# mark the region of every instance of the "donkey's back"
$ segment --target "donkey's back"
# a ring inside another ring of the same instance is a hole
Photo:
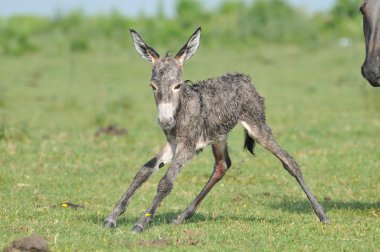
[[[231,73],[218,77],[216,77],[201,81],[194,85],[193,88],[199,95],[201,104],[201,110],[202,116],[208,124],[206,128],[214,129],[214,131],[218,129],[223,131],[219,133],[227,133],[240,121],[252,120],[253,119],[257,122],[262,124],[265,123],[264,102],[264,98],[257,92],[252,83],[251,79],[248,75],[237,73]]]

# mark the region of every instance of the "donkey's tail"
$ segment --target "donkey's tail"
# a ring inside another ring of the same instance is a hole
[[[245,138],[244,149],[249,151],[251,154],[255,156],[255,143],[254,139],[250,137],[246,129],[245,132]]]

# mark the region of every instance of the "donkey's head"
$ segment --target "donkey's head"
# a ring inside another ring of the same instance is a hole
[[[183,63],[193,55],[197,49],[199,45],[201,30],[199,27],[192,35],[185,45],[184,45],[174,57],[168,56],[161,58],[156,51],[145,43],[137,32],[133,30],[130,31],[137,51],[143,58],[152,63],[152,73],[150,86],[152,87],[157,107],[158,107],[158,122],[162,128],[166,130],[173,128],[176,124],[176,114],[180,98],[183,88],[182,71]]]

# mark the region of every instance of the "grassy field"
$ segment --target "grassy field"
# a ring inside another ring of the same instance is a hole
[[[207,197],[193,218],[183,225],[175,226],[169,224],[192,200],[207,181],[212,170],[213,160],[210,148],[204,151],[186,167],[176,181],[175,188],[158,210],[155,221],[145,233],[132,236],[130,229],[138,218],[151,203],[158,183],[166,168],[157,173],[137,192],[125,214],[120,217],[117,228],[112,230],[102,229],[102,222],[132,180],[139,167],[160,150],[166,140],[155,122],[156,110],[149,84],[151,66],[141,59],[133,49],[123,51],[118,47],[101,43],[87,52],[74,54],[52,47],[40,52],[17,57],[2,56],[0,72],[0,249],[20,237],[36,232],[47,238],[51,251],[121,251],[132,250],[248,251],[252,250],[305,251],[380,251],[380,89],[371,88],[360,76],[360,65],[365,54],[362,43],[354,43],[352,47],[342,48],[332,44],[321,49],[302,48],[285,45],[262,45],[254,48],[222,49],[208,49],[201,46],[196,55],[185,65],[184,79],[199,80],[229,72],[243,72],[251,75],[259,92],[266,97],[267,118],[280,144],[297,159],[301,165],[306,182],[327,211],[331,224],[321,225],[312,211],[306,198],[295,181],[282,167],[279,161],[259,146],[255,158],[243,152],[243,135],[241,126],[236,127],[229,138],[232,167],[224,178]],[[128,135],[118,136],[103,135],[95,137],[97,130],[112,124],[128,130]],[[85,206],[79,209],[64,208],[59,206],[63,201]]]

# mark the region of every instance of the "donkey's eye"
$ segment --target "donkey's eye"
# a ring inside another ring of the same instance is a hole
[[[181,86],[181,84],[179,84],[174,87],[175,90],[179,90]]]

